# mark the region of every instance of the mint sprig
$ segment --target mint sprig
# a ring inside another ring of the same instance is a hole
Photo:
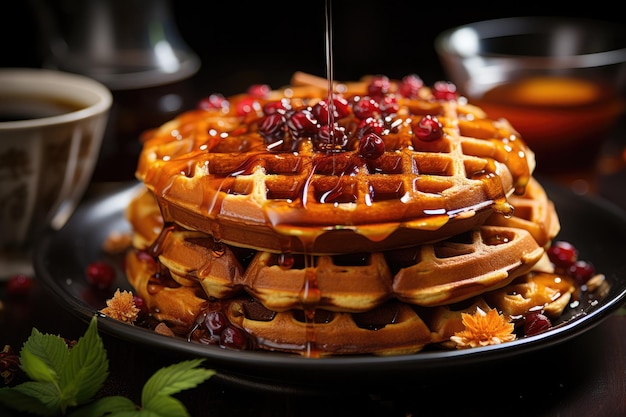
[[[94,315],[84,336],[70,349],[64,339],[57,335],[43,334],[35,328],[20,351],[20,365],[22,369],[31,380],[14,387],[0,388],[0,402],[9,408],[39,416],[52,416],[67,415],[71,417],[128,416],[189,416],[188,412],[180,401],[172,396],[183,390],[194,388],[215,374],[215,371],[200,368],[201,359],[185,361],[158,370],[144,385],[141,398],[141,406],[134,404],[130,399],[120,396],[110,396],[92,400],[108,378],[108,360],[104,346],[97,330],[97,320]]]

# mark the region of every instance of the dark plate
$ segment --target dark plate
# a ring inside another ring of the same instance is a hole
[[[577,195],[562,187],[543,181],[544,187],[557,207],[562,227],[558,239],[573,242],[579,250],[581,258],[592,262],[598,271],[606,275],[610,289],[600,300],[584,300],[580,307],[564,315],[554,328],[541,334],[498,345],[462,350],[438,351],[423,351],[412,355],[387,357],[367,356],[334,357],[313,359],[279,353],[225,350],[218,347],[189,343],[184,340],[162,336],[143,328],[127,325],[109,318],[99,316],[99,329],[122,339],[192,356],[205,358],[207,365],[216,369],[225,378],[239,384],[259,385],[310,386],[349,383],[358,385],[378,381],[382,384],[426,374],[440,374],[462,367],[483,365],[560,344],[591,329],[619,308],[626,297],[626,213],[606,202]],[[61,304],[86,322],[103,307],[114,291],[96,291],[86,282],[84,272],[87,265],[96,260],[108,260],[116,264],[119,269],[117,287],[131,290],[122,271],[121,259],[103,253],[102,244],[112,231],[129,231],[124,215],[125,207],[140,185],[130,184],[113,193],[82,205],[62,230],[45,234],[36,251],[35,266],[38,277],[59,300]]]

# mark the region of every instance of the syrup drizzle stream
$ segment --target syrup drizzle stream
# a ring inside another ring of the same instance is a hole
[[[313,250],[313,242],[315,238],[312,238],[303,245],[305,249],[305,272],[303,284],[299,294],[300,302],[304,311],[304,315],[306,331],[305,337],[306,345],[303,354],[307,357],[319,357],[319,352],[316,346],[316,335],[315,322],[316,308],[319,303],[321,296],[316,273],[315,258],[311,254]],[[325,5],[325,16],[326,32],[325,36],[326,44],[326,59],[327,69],[328,91],[327,99],[328,105],[328,114],[329,138],[332,144],[336,146],[336,139],[334,133],[334,114],[335,110],[333,98],[333,83],[332,40],[332,25],[331,0],[326,0]]]
[[[334,85],[334,69],[332,47],[332,0],[326,0],[325,5],[325,14],[326,34],[325,32],[326,50],[327,78],[328,84],[328,122],[330,139],[333,144],[336,144],[333,126],[334,126],[334,114],[335,110],[333,98],[334,92],[333,83]]]

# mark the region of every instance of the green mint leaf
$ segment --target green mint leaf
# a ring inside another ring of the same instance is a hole
[[[12,409],[40,416],[53,416],[58,415],[59,405],[59,399],[58,392],[53,384],[48,382],[38,382],[28,381],[13,387],[4,388],[0,389],[0,403]]]
[[[204,361],[201,359],[194,359],[185,361],[160,369],[151,376],[144,386],[142,392],[142,406],[151,410],[158,410],[152,407],[148,407],[153,398],[160,396],[176,394],[181,391],[195,387],[215,374],[215,371],[197,367]]]
[[[36,329],[33,329],[30,336],[24,344],[20,352],[20,359],[21,367],[30,379],[37,381],[46,381],[58,384],[59,374],[63,368],[69,354],[68,346],[64,340],[59,336],[47,334],[43,334]]]
[[[151,398],[148,404],[143,404],[143,409],[154,413],[158,416],[167,417],[171,416],[186,417],[190,416],[184,405],[176,398],[166,395],[158,395]]]
[[[44,416],[53,415],[51,410],[50,410],[38,399],[23,393],[16,389],[16,387],[7,387],[3,388],[0,388],[0,404],[1,404],[11,409],[35,415]]]
[[[128,398],[120,396],[110,396],[108,397],[104,397],[80,407],[68,414],[68,417],[98,417],[111,414],[116,416],[120,413],[129,413],[130,416],[137,411],[138,407]]]
[[[66,361],[65,366],[62,370],[62,380],[63,389],[67,399],[72,399],[74,402],[68,402],[67,405],[75,405],[82,404],[92,399],[104,384],[109,375],[108,368],[108,360],[102,340],[98,333],[97,326],[97,317],[94,315],[85,334],[78,341],[69,352],[69,357]]]

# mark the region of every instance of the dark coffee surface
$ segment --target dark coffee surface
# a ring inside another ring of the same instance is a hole
[[[34,96],[0,95],[0,122],[18,121],[35,119],[56,116],[76,111],[84,107],[78,103],[45,96]]]

